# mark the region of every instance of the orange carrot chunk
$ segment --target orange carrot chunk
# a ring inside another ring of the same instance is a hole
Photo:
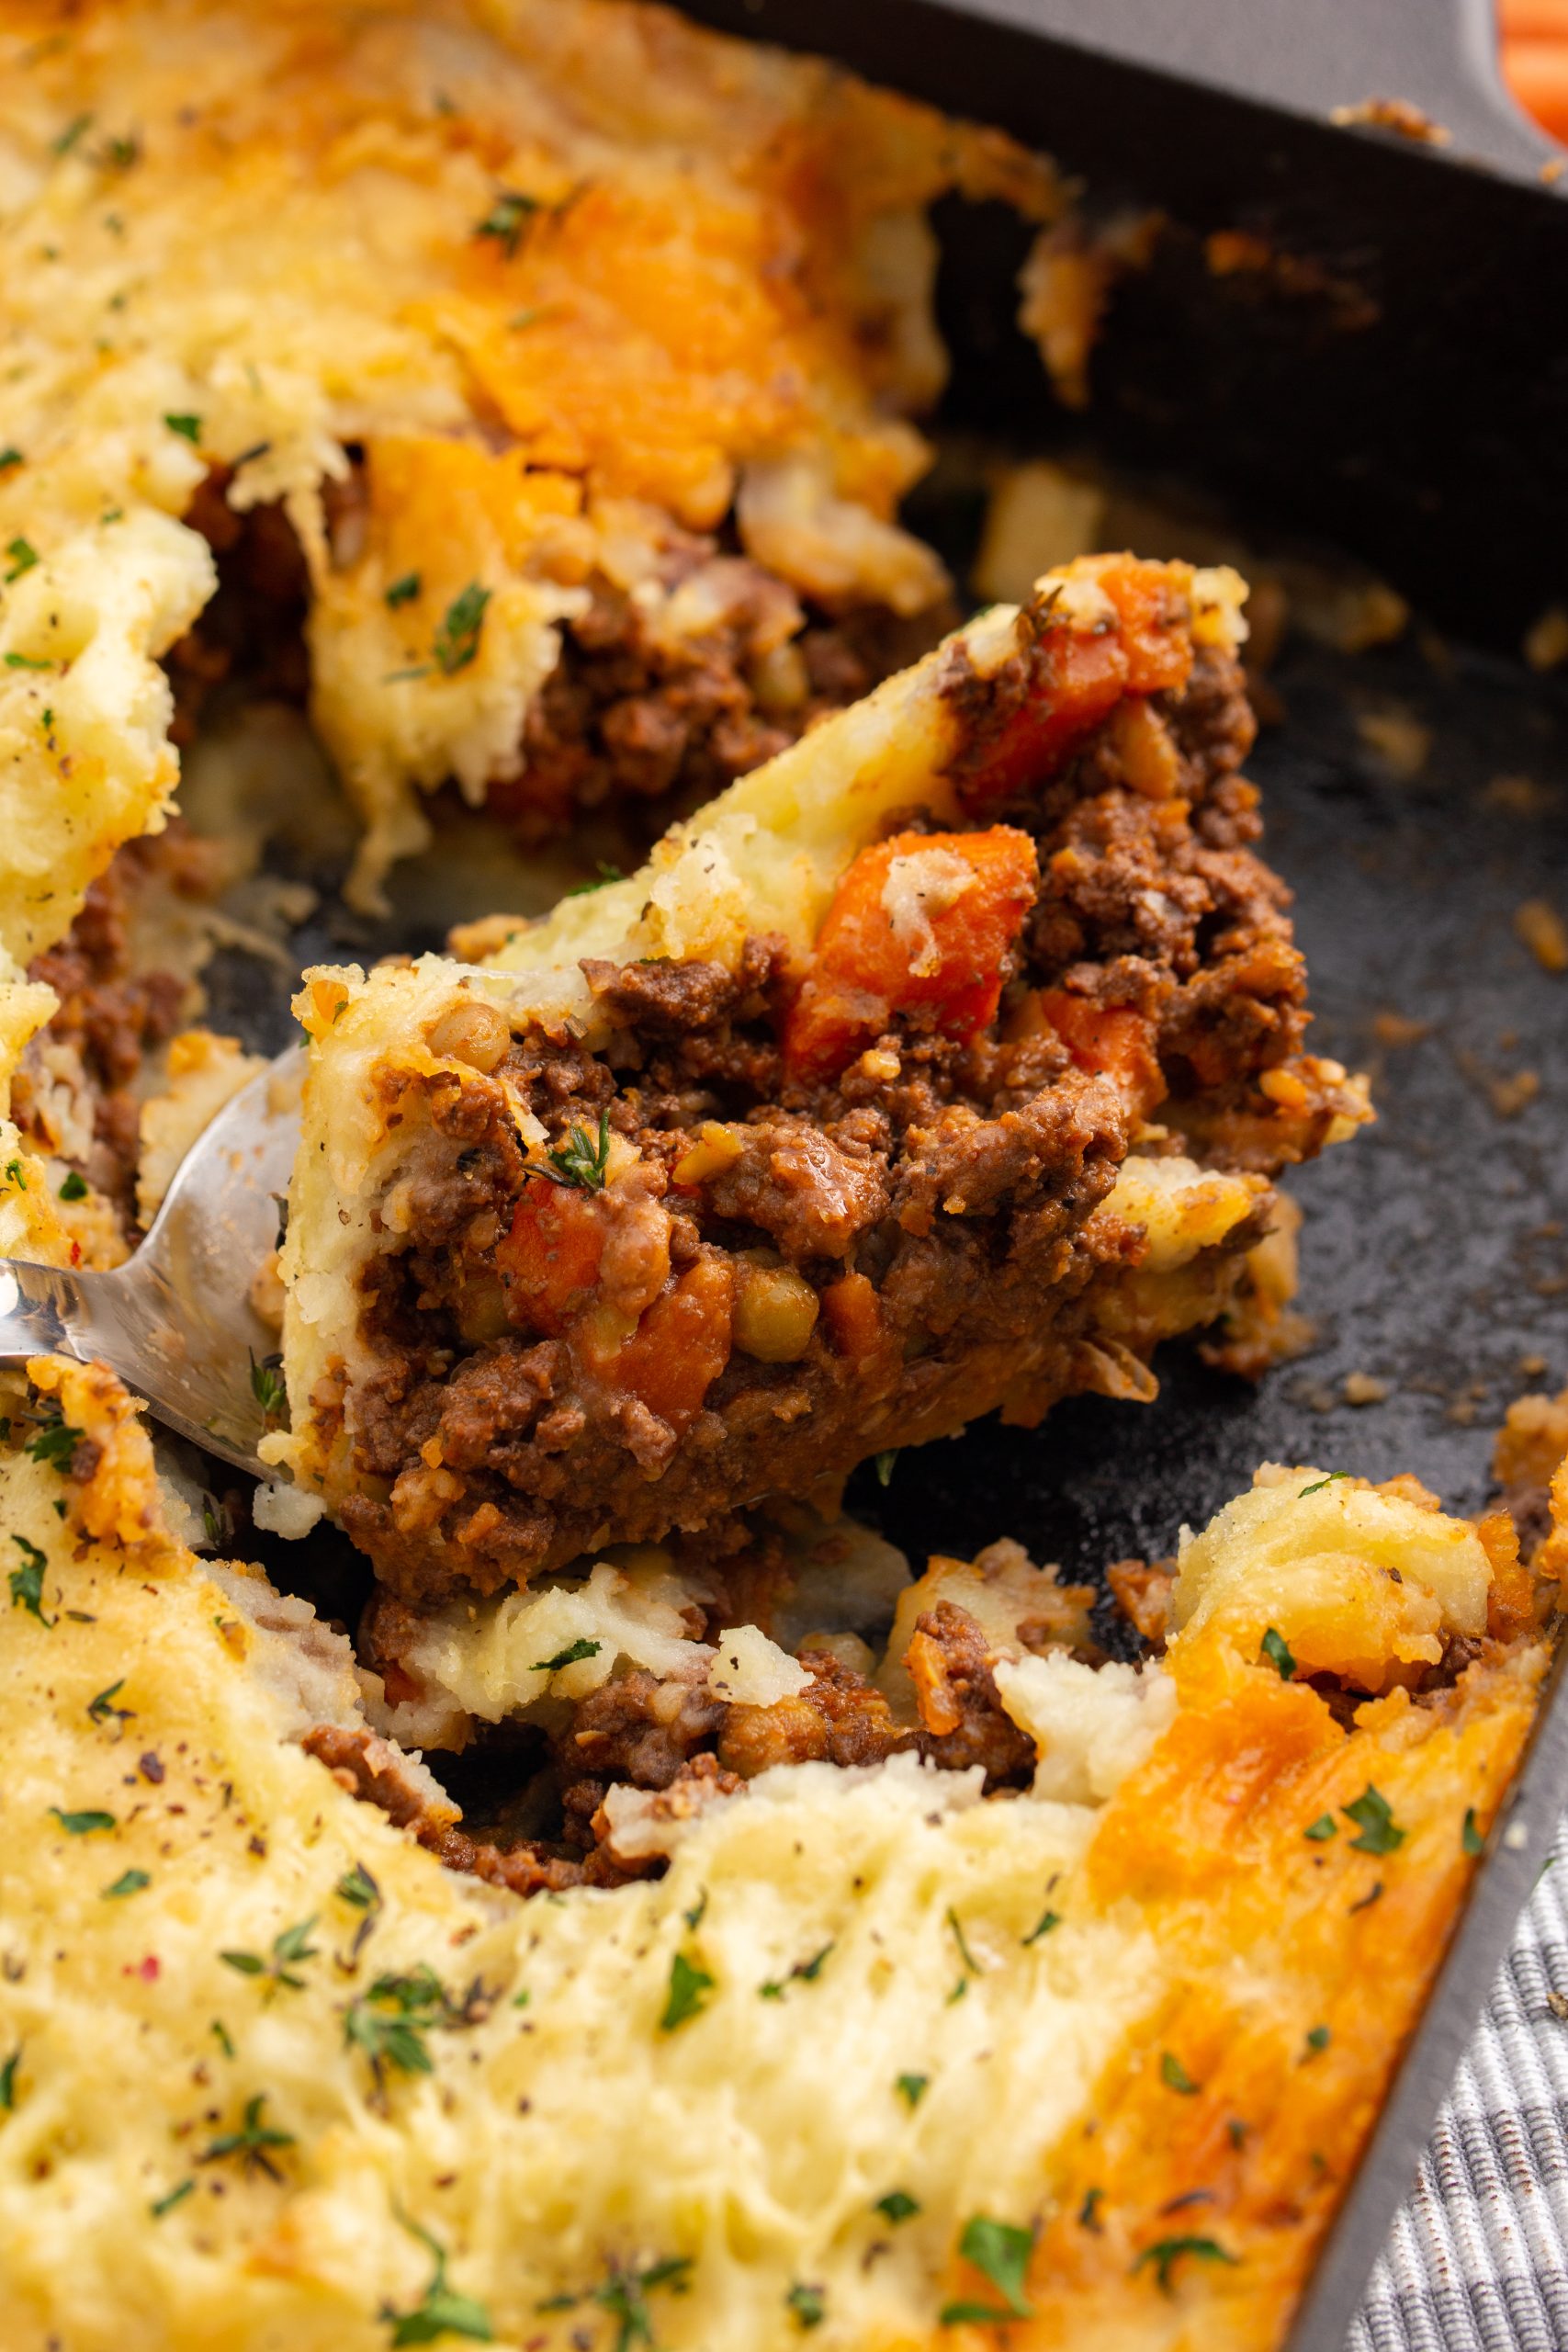
[[[873,1284],[865,1274],[852,1271],[822,1293],[822,1315],[838,1351],[859,1363],[874,1355],[883,1343],[884,1336],[881,1314]]]
[[[1100,1007],[1087,999],[1056,989],[1039,992],[1038,1008],[1061,1037],[1079,1068],[1110,1075],[1146,1108],[1162,1097],[1166,1085],[1154,1049],[1151,1024],[1139,1012],[1128,1007]]]
[[[896,1013],[927,1011],[941,1035],[967,1042],[987,1028],[998,1009],[1005,958],[1035,899],[1038,872],[1034,843],[1015,827],[997,826],[982,831],[947,834],[902,833],[862,852],[843,876],[818,936],[812,968],[787,1018],[784,1040],[786,1065],[795,1078],[831,1078],[886,1027]]]
[[[1101,627],[1087,631],[1073,627],[1065,614],[1049,618],[1027,655],[1029,689],[977,765],[964,772],[960,789],[966,806],[976,807],[1018,797],[1044,783],[1070,752],[1124,696],[1181,688],[1190,674],[1192,658],[1185,581],[1171,568],[1126,558],[1107,561],[1094,576],[1110,606]]]
[[[571,1315],[586,1302],[598,1282],[605,1229],[597,1197],[536,1177],[526,1183],[509,1233],[497,1247],[496,1261],[507,1295],[508,1313],[513,1324],[548,1337],[558,1336]]]
[[[730,1262],[716,1257],[703,1257],[690,1267],[644,1311],[637,1329],[601,1374],[606,1381],[629,1392],[679,1433],[699,1412],[708,1389],[723,1370],[730,1355],[735,1277]]]

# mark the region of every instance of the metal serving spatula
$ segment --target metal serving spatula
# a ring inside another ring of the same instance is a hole
[[[240,1091],[205,1130],[179,1167],[147,1237],[126,1264],[110,1272],[73,1271],[0,1260],[0,1365],[14,1365],[47,1352],[105,1362],[171,1429],[254,1476],[264,1473],[255,1450],[268,1425],[266,1359],[277,1342],[250,1304],[250,1284],[276,1242],[280,1209],[298,1145],[305,1052],[293,1046]]]

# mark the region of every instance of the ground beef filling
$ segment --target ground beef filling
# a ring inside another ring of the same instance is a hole
[[[11,1088],[13,1115],[26,1139],[37,1148],[74,1164],[95,1188],[113,1202],[129,1231],[134,1227],[136,1172],[140,1146],[138,1080],[149,1057],[164,1046],[192,1013],[194,996],[189,978],[149,963],[137,953],[133,933],[138,905],[157,890],[198,902],[212,898],[220,883],[222,854],[218,845],[194,838],[176,819],[162,835],[128,843],[88,890],[85,905],[64,940],[32,961],[28,976],[53,989],[61,1005],[25,1057]]]
[[[604,581],[595,585],[587,612],[563,623],[561,659],[527,712],[520,774],[491,784],[488,804],[528,842],[558,831],[576,816],[611,804],[649,836],[795,741],[817,719],[852,702],[930,649],[954,616],[944,609],[908,624],[874,606],[836,616],[802,610],[790,588],[749,558],[717,556],[714,542],[682,535],[668,586],[699,566],[721,593],[705,627],[678,636],[654,627],[635,599]]]
[[[520,773],[491,783],[487,804],[528,843],[559,832],[585,813],[612,805],[634,839],[651,839],[671,820],[792,742],[821,716],[852,702],[929,650],[957,616],[948,605],[907,621],[876,605],[834,614],[804,606],[789,585],[753,560],[670,523],[661,539],[657,619],[637,599],[599,574],[591,581],[587,610],[562,622],[560,660],[525,715]],[[310,582],[302,547],[281,504],[232,510],[226,498],[233,469],[213,466],[185,515],[213,548],[220,582],[214,597],[166,659],[176,698],[174,741],[191,741],[209,695],[228,681],[252,695],[304,704],[310,685],[304,632]],[[363,464],[354,451],[346,479],[322,485],[328,540],[340,560],[351,560],[363,542],[366,496]],[[688,614],[678,628],[668,618],[682,591]]]
[[[356,1467],[365,1484],[342,1518],[385,1580],[416,1603],[525,1578],[604,1542],[712,1526],[728,1509],[770,1492],[823,1490],[867,1453],[949,1430],[996,1402],[1027,1420],[1075,1388],[1139,1394],[1140,1363],[1159,1339],[1222,1313],[1260,1227],[1251,1220],[1182,1276],[1179,1301],[1134,1280],[1142,1236],[1113,1217],[1086,1222],[1111,1187],[1145,1104],[1074,1055],[1059,1025],[1025,1017],[1043,989],[1090,1014],[1126,1014],[1143,1024],[1162,1122],[1212,1164],[1276,1169],[1318,1148],[1334,1108],[1292,1080],[1300,1102],[1279,1101],[1259,1082],[1298,1050],[1305,1023],[1303,975],[1278,882],[1256,856],[1257,794],[1234,770],[1251,735],[1238,668],[1211,652],[1183,695],[1149,697],[1168,791],[1151,791],[1148,743],[1111,719],[1030,800],[999,813],[1033,838],[1041,877],[991,1025],[967,1044],[908,1013],[832,1079],[793,1076],[779,1044],[799,982],[776,942],[752,940],[737,973],[701,964],[584,967],[614,1034],[599,1057],[563,1036],[514,1037],[484,1074],[437,1080],[423,1105],[444,1148],[412,1181],[406,1247],[378,1254],[367,1274],[363,1325],[382,1368],[356,1389]],[[562,1171],[599,1169],[605,1184],[548,1182],[525,1167],[510,1103],[520,1093],[548,1130]]]
[[[398,1751],[365,1729],[319,1726],[303,1743],[362,1800],[375,1804],[450,1867],[524,1894],[581,1884],[610,1885],[663,1871],[663,1853],[621,1855],[604,1800],[613,1785],[650,1793],[662,1802],[652,1810],[674,1820],[743,1791],[750,1781],[773,1766],[814,1761],[863,1767],[908,1751],[949,1770],[981,1766],[991,1795],[1025,1787],[1034,1772],[1035,1747],[1000,1707],[987,1638],[973,1615],[943,1600],[919,1618],[908,1653],[919,1700],[919,1721],[902,1725],[874,1682],[827,1649],[804,1648],[799,1657],[811,1680],[798,1696],[766,1708],[724,1702],[700,1684],[632,1670],[618,1675],[575,1705],[532,1773],[525,1810],[552,1815],[555,1835],[525,1834],[499,1820],[470,1833],[434,1807],[399,1769]]]

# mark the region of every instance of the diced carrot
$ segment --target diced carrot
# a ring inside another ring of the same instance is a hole
[[[978,767],[963,775],[959,791],[966,806],[976,807],[1017,797],[1046,781],[1070,750],[1127,694],[1145,695],[1183,686],[1191,670],[1192,651],[1188,618],[1187,576],[1183,569],[1125,557],[1105,562],[1093,575],[1112,610],[1102,628],[1088,631],[1073,627],[1067,614],[1048,616],[1028,656],[1029,693]]]
[[[963,1707],[953,1685],[945,1655],[939,1644],[924,1632],[917,1629],[905,1653],[904,1665],[915,1687],[917,1705],[925,1730],[939,1736],[956,1731],[963,1721]]]
[[[1102,1007],[1061,989],[1039,991],[1038,1009],[1066,1043],[1077,1067],[1110,1075],[1146,1109],[1165,1094],[1165,1083],[1153,1046],[1151,1026],[1144,1016],[1130,1007]]]
[[[868,1277],[859,1272],[849,1272],[822,1293],[822,1316],[839,1352],[855,1361],[863,1361],[875,1352],[883,1339],[882,1319],[874,1287]]]
[[[1106,566],[1097,574],[1099,583],[1117,611],[1127,663],[1127,687],[1134,695],[1179,689],[1187,684],[1192,665],[1192,648],[1188,616],[1189,596],[1186,575],[1174,568],[1126,557]]]
[[[606,1229],[597,1196],[536,1177],[526,1183],[509,1234],[498,1244],[495,1260],[506,1290],[508,1313],[513,1324],[548,1337],[558,1336],[571,1314],[588,1299],[598,1280]]]
[[[699,1412],[707,1390],[724,1369],[730,1354],[735,1274],[728,1260],[703,1256],[643,1313],[637,1329],[600,1374],[611,1384],[626,1389],[678,1431]]]
[[[959,791],[970,808],[1018,798],[1045,781],[1074,745],[1115,706],[1126,687],[1127,659],[1118,634],[1110,629],[1100,635],[1077,634],[1062,625],[1047,626],[1029,657],[1031,680],[1028,698],[1010,717],[981,768],[964,775]]]
[[[1038,868],[1034,843],[1015,828],[998,826],[983,831],[951,834],[902,833],[862,852],[844,875],[818,939],[812,968],[785,1022],[785,1064],[795,1077],[830,1077],[884,1029],[895,1012],[931,1009],[942,1035],[965,1040],[979,1035],[995,1016],[1001,989],[1003,962],[1035,899]]]

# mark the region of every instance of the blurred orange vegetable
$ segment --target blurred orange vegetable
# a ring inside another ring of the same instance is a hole
[[[1501,57],[1504,75],[1519,103],[1551,133],[1568,143],[1568,0],[1500,0]]]

